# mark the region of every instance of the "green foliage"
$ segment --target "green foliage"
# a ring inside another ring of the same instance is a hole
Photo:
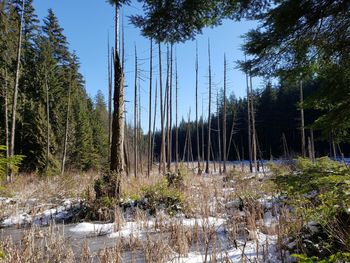
[[[4,251],[0,249],[0,259],[5,259],[6,255]]]
[[[181,192],[175,188],[168,186],[169,182],[165,179],[152,186],[147,187],[143,189],[143,194],[144,200],[146,204],[146,208],[150,209],[151,213],[155,213],[159,209],[163,208],[171,215],[183,210],[185,202],[185,198]]]
[[[0,145],[0,179],[1,178],[5,175],[6,169],[6,167],[10,168],[8,169],[14,172],[17,172],[19,166],[24,156],[18,155],[16,155],[12,157],[6,158],[2,152],[1,154],[1,151],[6,151],[6,147]]]
[[[298,158],[295,165],[288,173],[288,169],[275,167],[273,171],[275,175],[273,180],[276,185],[276,189],[284,196],[288,197],[287,202],[292,208],[296,216],[302,219],[305,225],[298,237],[306,240],[305,249],[308,257],[298,256],[301,262],[319,262],[317,257],[311,258],[317,254],[322,260],[334,254],[350,249],[350,173],[349,168],[345,165],[335,161],[331,161],[328,157],[318,158],[315,163],[307,159]],[[317,232],[313,231],[306,225],[312,222],[317,225]],[[322,262],[337,262],[335,261],[319,261]]]
[[[291,256],[296,259],[297,259],[297,262],[304,263],[337,263],[348,262],[350,259],[350,253],[344,253],[341,252],[331,255],[325,259],[321,259],[315,256],[309,257],[305,255],[299,254],[292,254]]]
[[[166,173],[165,177],[167,181],[168,185],[168,187],[172,187],[178,189],[182,189],[184,186],[184,176],[181,172],[180,170],[176,173],[174,173],[170,172]]]

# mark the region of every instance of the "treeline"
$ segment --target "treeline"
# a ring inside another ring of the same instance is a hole
[[[25,156],[21,167],[22,171],[34,171],[50,173],[57,173],[65,166],[70,169],[85,170],[99,167],[107,162],[108,150],[108,114],[102,93],[98,93],[94,101],[85,92],[83,76],[79,72],[79,60],[76,54],[69,50],[69,44],[54,12],[50,9],[41,24],[38,19],[32,4],[33,0],[10,0],[6,1],[0,0],[0,103],[1,107],[0,122],[0,144],[8,147],[7,155],[16,154]]]
[[[301,141],[300,88],[298,82],[292,83],[285,80],[276,85],[268,84],[263,88],[254,90],[252,97],[254,103],[256,122],[257,144],[257,158],[261,160],[279,159],[281,158],[288,159],[301,156]],[[227,161],[249,160],[247,98],[237,98],[232,95],[226,98],[227,108],[227,122],[226,126],[227,156]],[[205,161],[207,157],[208,123],[206,119],[200,118],[199,123],[199,134],[200,152],[197,154],[196,125],[194,120],[182,119],[178,127],[179,141],[179,160],[188,161],[196,161],[198,158]],[[211,161],[223,160],[223,95],[221,91],[218,100],[214,98],[212,102],[213,113],[211,119]],[[324,134],[322,130],[315,129],[313,133],[316,157],[327,156],[340,158],[342,154],[348,155],[350,150],[349,145],[344,143],[340,144],[338,138],[329,134]],[[304,112],[305,118],[305,129],[306,139],[311,139],[311,130],[315,121],[325,113],[320,110],[306,108]],[[308,81],[304,86],[305,108],[309,98],[318,93],[319,85],[317,81]],[[161,141],[160,132],[157,132],[155,138],[155,157],[159,156]],[[175,126],[172,130],[172,144],[175,145],[176,131]],[[173,146],[172,151],[173,160],[175,160],[175,149]]]

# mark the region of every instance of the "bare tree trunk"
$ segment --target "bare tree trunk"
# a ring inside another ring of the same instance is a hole
[[[250,92],[248,80],[248,73],[246,73],[246,77],[247,93],[247,104],[248,122],[248,142],[249,158],[250,172],[253,172],[252,159],[252,138],[251,131],[252,133],[251,124],[251,112],[250,102],[251,104],[250,97]]]
[[[233,112],[232,121],[232,123],[230,135],[228,147],[226,154],[226,156],[229,156],[232,142],[233,141],[234,129],[236,118],[236,112]],[[244,158],[244,154],[242,154],[242,158]]]
[[[252,129],[252,144],[253,156],[253,160],[255,172],[258,172],[257,159],[257,139],[255,121],[255,114],[254,103],[253,92],[252,81],[252,77],[250,74],[250,93],[251,103],[250,101],[251,111]]]
[[[170,147],[169,149],[170,142],[169,144],[170,139],[169,130],[169,98],[170,78],[170,59],[169,46],[167,46],[167,72],[165,96],[164,113],[166,117],[166,125],[165,123],[166,131],[166,168],[168,172],[170,167],[169,157],[169,153]]]
[[[223,119],[223,173],[227,173],[226,168],[227,155],[226,136],[226,123],[227,105],[226,98],[227,80],[227,70],[226,53],[224,56],[224,96],[223,100],[224,100]]]
[[[72,80],[72,76],[70,76],[69,88],[68,93],[67,110],[66,115],[65,132],[64,141],[63,154],[61,164],[61,176],[63,176],[65,171],[65,167],[67,148],[68,138],[69,122],[70,108],[71,100],[72,84],[73,86]]]
[[[17,53],[17,60],[16,71],[15,84],[13,97],[12,112],[11,134],[9,155],[10,157],[14,156],[15,140],[16,118],[17,108],[18,90],[20,74],[21,57],[22,45],[23,31],[22,33],[25,5],[25,0],[23,0],[22,5],[22,10],[20,19],[19,32],[18,46]],[[11,170],[10,177],[10,181],[12,181],[13,177],[12,171]]]
[[[315,150],[314,137],[313,129],[310,129],[311,145],[312,156],[312,160],[314,163],[316,158],[315,154]]]
[[[218,156],[219,172],[221,175],[222,171],[221,167],[222,157],[221,140],[220,136],[221,137],[220,120],[219,103],[219,96],[217,91],[217,123],[218,129],[217,127],[217,132],[218,138],[217,136],[218,142]]]
[[[147,173],[148,177],[150,176],[151,166],[152,166],[151,153],[152,135],[152,126],[151,128],[152,120],[152,80],[153,74],[152,67],[153,57],[153,53],[152,38],[150,41],[150,78],[149,97],[149,123],[148,142],[148,162]]]
[[[156,80],[155,93],[155,97],[154,114],[153,127],[152,144],[152,152],[151,161],[153,165],[154,155],[154,149],[155,133],[156,116],[157,108],[157,82]]]
[[[301,79],[300,84],[300,104],[301,122],[301,147],[302,157],[305,157],[306,155],[305,149],[306,149],[305,129],[304,115],[303,96],[303,83]]]
[[[5,84],[4,93],[4,102],[5,120],[5,136],[6,154],[6,158],[8,159],[10,155],[9,142],[9,129],[8,110],[8,91],[7,72],[7,68],[5,68],[5,77],[4,86]],[[11,177],[9,173],[9,168],[7,163],[6,166],[6,178],[8,183],[11,179]]]
[[[163,100],[162,81],[162,72],[161,45],[159,41],[158,45],[159,53],[159,70],[160,88],[159,86],[160,94],[160,102],[161,122],[161,152],[160,156],[159,173],[163,172],[164,175],[165,173],[165,159],[166,155],[165,150],[165,143],[164,124],[164,119],[163,104]]]
[[[137,114],[138,108],[137,103],[138,99],[137,94],[137,89],[138,71],[137,54],[136,45],[135,48],[135,77],[134,82],[135,80],[134,95],[134,176],[137,177],[138,169],[138,154],[137,156],[138,150],[138,127]]]
[[[109,36],[108,39],[108,148],[108,161],[110,162],[111,139],[112,129],[112,70],[113,60],[111,57],[110,53]],[[114,53],[112,50],[112,54]]]
[[[205,147],[204,132],[204,108],[203,97],[202,99],[202,114],[201,131],[202,136],[201,138],[202,152],[203,168],[204,168],[205,163],[204,165],[205,156],[204,158],[205,154],[204,155],[205,151]]]
[[[46,162],[45,171],[47,172],[49,167],[49,163],[50,145],[50,116],[49,111],[50,113],[49,102],[49,90],[48,85],[47,74],[45,74],[45,78],[46,94],[46,106],[47,124],[47,140],[46,157]]]
[[[142,175],[143,173],[143,163],[142,154],[144,151],[144,145],[142,136],[141,119],[141,101],[140,96],[141,92],[140,81],[140,77],[138,80],[138,102],[139,100],[138,107],[139,112],[138,117],[138,136],[139,148],[138,155],[139,153],[139,157],[140,171]]]
[[[170,92],[169,99],[169,137],[168,146],[169,150],[168,157],[168,168],[169,172],[171,170],[172,152],[172,110],[173,104],[172,100],[173,86],[173,44],[171,44],[170,59],[170,75],[169,94]]]
[[[208,40],[208,48],[209,66],[209,95],[208,118],[208,136],[207,141],[208,145],[207,146],[207,154],[206,169],[206,173],[209,174],[209,166],[211,147],[211,134],[210,136],[211,128],[211,87],[212,83],[211,74],[211,66],[210,47],[210,43]]]
[[[178,138],[178,75],[177,60],[177,56],[176,59],[176,88],[175,86],[176,90],[176,124],[175,147],[175,151],[176,171],[178,170],[178,159],[179,155]]]
[[[118,46],[119,42],[119,1],[117,0],[115,4],[115,43],[116,47],[115,49],[114,72],[114,109],[112,121],[112,132],[111,155],[111,161],[110,168],[111,172],[117,173],[119,177],[116,183],[116,196],[119,197],[120,191],[120,177],[124,171],[124,105],[124,74],[119,55],[119,50]]]
[[[197,152],[198,171],[198,174],[201,174],[201,157],[200,150],[199,133],[198,114],[198,87],[199,83],[198,79],[199,71],[198,50],[198,43],[196,43],[196,63],[195,67],[196,75],[196,89],[195,93],[196,107],[196,134]]]

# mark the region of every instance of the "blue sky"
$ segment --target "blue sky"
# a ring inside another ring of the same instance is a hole
[[[199,85],[200,89],[199,108],[201,113],[202,99],[204,103],[204,116],[207,116],[208,96],[208,56],[207,44],[209,38],[211,43],[211,49],[213,80],[213,96],[212,103],[216,103],[216,90],[223,88],[223,60],[225,52],[228,62],[228,94],[234,93],[238,97],[245,97],[245,75],[236,68],[235,61],[245,58],[240,47],[244,41],[241,36],[256,26],[256,22],[235,22],[227,20],[220,27],[203,29],[203,34],[198,36],[196,40],[176,45],[179,80],[179,116],[184,116],[185,120],[190,107],[192,113],[190,118],[194,119],[195,103],[195,59],[196,41],[198,42],[199,58]],[[98,90],[102,90],[107,99],[107,37],[109,32],[111,42],[114,37],[114,8],[102,0],[33,0],[37,15],[42,20],[47,14],[47,9],[52,8],[64,30],[70,44],[70,49],[75,50],[81,61],[81,71],[86,81],[86,90],[91,97],[95,96]],[[123,7],[121,11],[125,18],[126,76],[126,100],[130,102],[126,104],[128,122],[133,119],[134,55],[134,48],[136,44],[142,74],[144,80],[140,82],[141,86],[142,126],[144,130],[148,130],[148,96],[149,84],[148,80],[149,68],[149,54],[150,48],[149,40],[141,36],[139,30],[129,23],[127,16],[142,12],[140,5],[134,0],[130,6]],[[158,78],[158,57],[154,54],[154,78]],[[253,88],[260,88],[263,84],[260,79],[253,79]],[[167,47],[163,46],[163,59]],[[157,54],[155,45],[153,53]]]

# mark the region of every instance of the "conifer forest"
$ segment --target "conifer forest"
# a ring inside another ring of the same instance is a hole
[[[0,263],[59,262],[143,262],[147,263],[240,262],[340,262],[350,262],[350,1],[344,0],[113,0],[70,1],[18,0],[0,0]]]

